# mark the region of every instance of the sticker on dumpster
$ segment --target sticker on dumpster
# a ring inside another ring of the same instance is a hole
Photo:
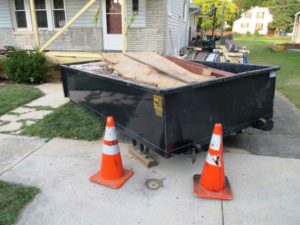
[[[155,112],[156,115],[162,117],[163,113],[163,101],[162,96],[157,95],[153,95],[153,104]]]
[[[213,166],[217,166],[221,167],[221,157],[216,155],[212,155],[209,153],[207,153],[206,162],[211,165]]]

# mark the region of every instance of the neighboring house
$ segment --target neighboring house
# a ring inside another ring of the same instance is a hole
[[[127,49],[130,51],[138,51],[145,50],[154,51],[165,54],[175,54],[188,43],[189,17],[189,0],[125,0],[127,9],[125,17],[128,25],[134,14],[136,14],[135,18],[127,32]],[[92,6],[53,43],[47,48],[48,50],[81,51],[98,51],[121,50],[122,42],[121,4],[122,0],[97,0],[97,2]],[[7,46],[11,46],[20,47],[26,49],[31,49],[35,47],[33,28],[30,7],[30,0],[0,0],[0,48]],[[40,39],[42,45],[47,41],[89,1],[87,0],[34,0]],[[97,13],[99,8],[99,20],[97,24],[93,22]]]
[[[292,42],[295,43],[300,43],[300,10],[299,12],[295,14],[295,20],[293,29]]]
[[[266,35],[268,32],[268,24],[272,22],[273,21],[273,17],[270,13],[269,9],[265,7],[260,7],[256,6],[243,13],[242,12],[241,18],[235,21],[234,20],[232,32],[235,32],[243,34],[249,32],[252,34],[256,33],[255,32],[256,30],[260,34]]]

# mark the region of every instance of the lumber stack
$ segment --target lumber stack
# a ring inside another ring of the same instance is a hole
[[[131,80],[148,85],[154,86],[160,88],[171,88],[176,87],[207,80],[212,79],[211,73],[212,72],[208,69],[203,70],[203,74],[199,75],[192,72],[161,56],[153,52],[126,52],[125,54],[119,53],[102,53],[102,56],[105,62],[111,66],[117,73],[126,79]]]

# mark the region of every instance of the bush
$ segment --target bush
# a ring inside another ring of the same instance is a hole
[[[247,37],[251,37],[252,35],[248,30],[246,34]]]
[[[43,54],[36,51],[15,50],[9,53],[7,58],[4,63],[4,69],[8,79],[21,83],[41,83],[47,81],[47,66],[46,59]]]
[[[235,38],[240,38],[242,35],[239,33],[235,32],[234,35]]]

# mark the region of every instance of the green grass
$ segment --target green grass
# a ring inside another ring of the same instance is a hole
[[[0,181],[0,225],[10,225],[14,224],[17,220],[19,214],[26,204],[27,204],[39,193],[39,189],[34,187],[26,187],[21,185],[13,184],[2,181]]]
[[[102,119],[101,119],[92,112],[82,107],[71,102],[70,102],[55,110],[54,112],[46,116],[45,118],[30,126],[26,126],[22,133],[26,135],[35,136],[39,136],[48,138],[59,137],[74,139],[91,140],[97,139],[103,135],[104,129],[104,123]]]
[[[2,84],[4,85],[0,85],[0,115],[2,115],[16,108],[21,105],[25,104],[33,100],[42,96],[43,96],[43,93],[38,89],[31,86],[26,85],[6,84]]]
[[[282,69],[278,72],[277,81],[277,89],[282,93],[300,109],[300,53],[288,51],[276,53],[269,46],[274,43],[281,43],[290,41],[288,38],[264,38],[236,38],[236,41],[243,45],[247,46],[250,51],[249,58],[249,63],[260,64],[272,64],[279,65]]]

